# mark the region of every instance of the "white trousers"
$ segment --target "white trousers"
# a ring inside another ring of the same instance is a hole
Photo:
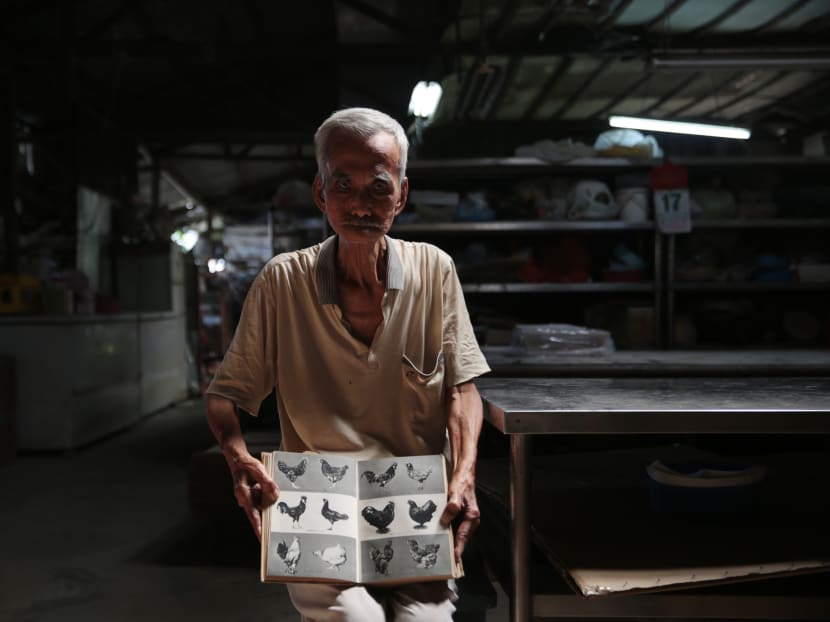
[[[292,603],[300,614],[303,622],[451,622],[455,607],[453,603],[457,598],[453,580],[417,583],[383,588],[359,586],[342,587],[324,584],[291,583],[287,586]]]

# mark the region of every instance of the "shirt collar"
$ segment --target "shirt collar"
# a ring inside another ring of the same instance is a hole
[[[337,236],[333,235],[321,243],[321,247],[315,266],[319,300],[319,304],[338,304],[339,300],[337,294],[336,271]],[[387,290],[401,290],[403,286],[403,267],[392,239],[388,236],[385,237],[387,252],[387,275],[386,286]]]

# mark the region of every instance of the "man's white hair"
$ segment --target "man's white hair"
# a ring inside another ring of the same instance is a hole
[[[385,113],[371,108],[353,107],[336,111],[325,120],[316,131],[314,138],[316,159],[319,174],[325,183],[325,164],[327,156],[327,146],[331,134],[336,131],[344,131],[366,140],[381,132],[389,134],[393,136],[398,146],[400,159],[399,176],[402,183],[405,176],[408,156],[409,141],[403,128],[398,121]]]

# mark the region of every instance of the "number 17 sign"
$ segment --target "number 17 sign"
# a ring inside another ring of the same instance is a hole
[[[690,197],[688,187],[688,172],[685,167],[667,163],[653,169],[650,174],[651,185],[654,192],[654,203],[655,213],[658,229],[664,233],[687,233],[691,231],[691,220]]]

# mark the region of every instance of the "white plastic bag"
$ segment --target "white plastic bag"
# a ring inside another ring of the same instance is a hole
[[[581,180],[575,184],[569,195],[567,217],[571,220],[602,220],[615,219],[619,212],[619,207],[609,187],[604,182],[596,180]]]

